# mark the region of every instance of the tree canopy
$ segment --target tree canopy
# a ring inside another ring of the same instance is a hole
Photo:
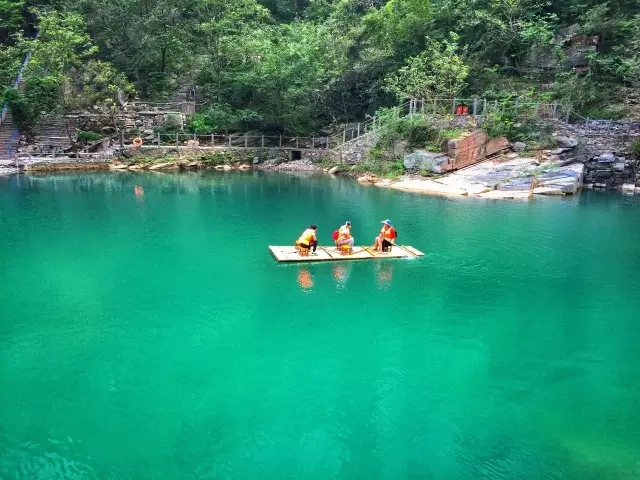
[[[292,133],[315,133],[331,124],[361,119],[411,96],[425,97],[482,96],[493,98],[510,98],[523,95],[544,100],[563,100],[591,117],[613,117],[627,114],[619,102],[624,88],[640,88],[640,3],[635,0],[600,1],[592,0],[144,0],[0,0],[0,83],[9,87],[26,52],[31,51],[32,58],[25,72],[25,92],[5,94],[16,104],[21,101],[25,110],[64,111],[109,101],[135,91],[141,98],[166,101],[180,89],[197,87],[198,112],[192,123],[193,130],[205,133],[249,128]],[[30,35],[35,27],[41,32],[35,40]],[[585,38],[596,37],[597,49]]]

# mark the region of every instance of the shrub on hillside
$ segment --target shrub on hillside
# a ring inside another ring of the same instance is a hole
[[[632,141],[630,148],[630,154],[636,159],[640,159],[640,139],[636,139]]]
[[[78,140],[85,143],[97,141],[101,139],[103,137],[100,134],[92,131],[78,131]]]

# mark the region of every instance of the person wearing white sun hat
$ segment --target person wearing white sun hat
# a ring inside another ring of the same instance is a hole
[[[397,233],[392,225],[391,221],[387,219],[381,222],[383,225],[379,235],[374,241],[372,248],[375,251],[388,251],[394,243],[397,237]]]

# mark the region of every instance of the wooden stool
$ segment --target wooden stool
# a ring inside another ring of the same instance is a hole
[[[352,248],[351,246],[347,244],[348,245],[342,245],[338,246],[338,251],[343,255],[351,254],[352,252]]]
[[[309,250],[311,249],[307,248],[301,247],[297,241],[296,240],[295,247],[295,248],[298,252],[300,256],[309,256]]]

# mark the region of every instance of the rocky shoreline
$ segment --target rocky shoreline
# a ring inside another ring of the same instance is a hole
[[[8,175],[19,172],[18,171],[18,170],[15,166],[12,161],[6,160],[0,160],[0,176]]]
[[[197,160],[178,160],[158,159],[151,161],[119,160],[111,162],[91,162],[73,161],[43,162],[24,166],[27,172],[70,170],[101,170],[139,172],[172,172],[210,170],[223,171],[247,171],[254,170],[299,173],[323,173],[351,178],[362,184],[439,196],[477,197],[495,199],[529,199],[537,195],[555,195],[559,196],[576,194],[583,188],[615,189],[627,193],[640,192],[640,173],[636,174],[638,162],[619,154],[607,154],[596,156],[584,162],[576,161],[572,147],[562,147],[557,149],[537,152],[536,156],[522,156],[515,152],[499,156],[450,173],[426,177],[416,172],[410,172],[395,179],[387,179],[371,173],[365,173],[348,165],[340,165],[326,168],[310,159],[286,161],[279,159],[269,159],[262,161],[225,163]],[[0,165],[0,175],[16,173],[18,169],[5,165]]]

